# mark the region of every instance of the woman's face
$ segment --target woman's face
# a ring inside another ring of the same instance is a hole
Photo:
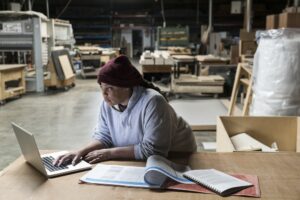
[[[107,103],[111,106],[119,104],[126,105],[128,104],[129,99],[131,95],[131,90],[130,88],[126,88],[114,86],[105,83],[101,83],[100,87],[102,91],[103,96],[106,103]]]

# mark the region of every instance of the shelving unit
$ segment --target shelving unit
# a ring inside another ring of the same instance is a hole
[[[102,47],[111,47],[112,41],[111,15],[98,15],[100,16],[96,16],[87,18],[80,16],[68,16],[67,18],[71,21],[73,26],[76,43],[80,45],[80,44],[84,44],[88,43],[93,44],[97,44],[101,46]]]
[[[159,48],[162,48],[176,46],[184,47],[188,46],[189,42],[189,29],[186,25],[186,27],[168,27],[164,28],[160,27],[157,28],[157,39]]]

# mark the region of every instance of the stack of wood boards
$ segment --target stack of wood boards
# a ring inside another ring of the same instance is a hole
[[[157,51],[157,50],[153,53],[148,50],[146,51],[144,51],[140,58],[139,62],[142,66],[146,65],[150,66],[149,65],[153,66],[154,65],[162,66],[163,65],[173,65],[174,63],[173,59],[167,51]]]
[[[177,79],[173,79],[172,84],[172,88],[173,92],[178,93],[209,93],[218,94],[223,93],[223,86],[225,82],[224,78],[222,76],[218,75],[199,76],[191,75],[182,75]]]

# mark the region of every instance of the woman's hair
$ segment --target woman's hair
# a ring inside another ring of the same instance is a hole
[[[168,100],[165,93],[162,92],[159,87],[156,86],[152,83],[144,79],[143,79],[140,85],[141,86],[145,88],[149,88],[155,90],[161,94],[166,100],[167,102]]]

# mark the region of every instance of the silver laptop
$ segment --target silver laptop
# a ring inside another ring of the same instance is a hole
[[[52,165],[53,160],[59,156],[68,153],[67,151],[62,151],[46,154],[40,155],[39,150],[36,144],[33,134],[27,131],[16,124],[12,122],[12,124],[15,134],[20,146],[23,155],[26,161],[44,175],[49,178],[63,175],[75,172],[84,170],[89,169],[93,166],[84,161],[82,161],[75,166],[71,165],[71,164],[59,167],[55,166]]]

